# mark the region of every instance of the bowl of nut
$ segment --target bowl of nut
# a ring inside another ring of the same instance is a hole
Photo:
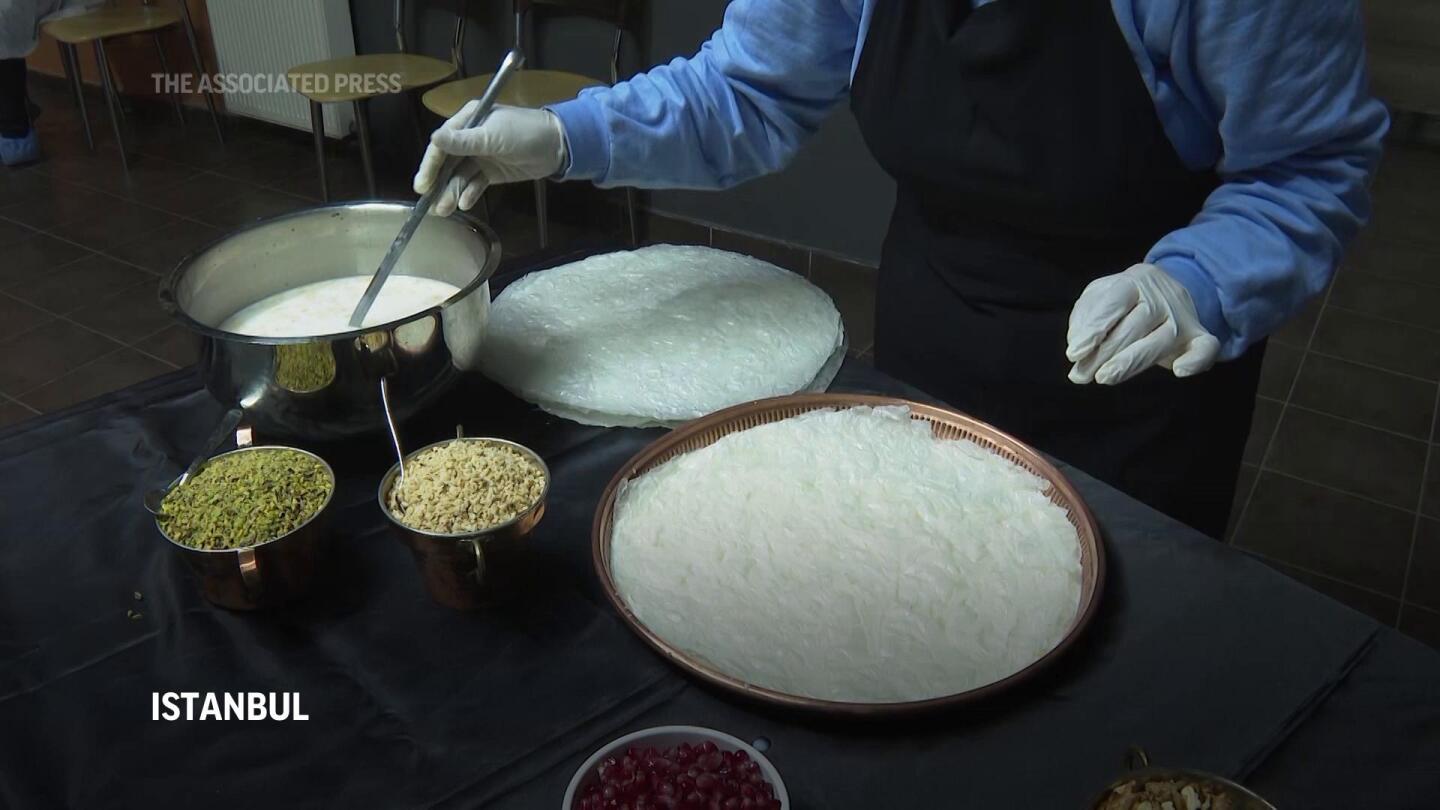
[[[638,731],[618,738],[595,751],[577,770],[564,795],[561,810],[605,810],[615,807],[688,808],[719,807],[736,810],[789,810],[790,803],[784,783],[775,767],[758,748],[720,731],[695,726],[663,726]]]
[[[378,493],[379,506],[400,538],[412,550],[428,593],[437,602],[456,609],[476,609],[505,596],[508,576],[524,566],[524,542],[543,516],[551,475],[541,456],[522,445],[504,439],[460,436],[430,445],[405,456],[403,462],[392,467],[382,479]]]
[[[1147,754],[1139,748],[1133,748],[1127,758],[1128,774],[1112,782],[1088,807],[1092,810],[1276,810],[1275,806],[1240,784],[1218,775],[1193,770],[1151,766]]]
[[[286,446],[250,445],[211,458],[188,480],[183,476],[170,485],[154,521],[160,533],[174,546],[197,577],[204,597],[228,609],[247,610],[275,606],[304,595],[318,571],[328,533],[328,514],[335,488],[335,473],[323,459],[307,451]]]

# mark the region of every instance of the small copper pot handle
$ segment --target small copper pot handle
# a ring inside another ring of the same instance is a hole
[[[476,567],[473,575],[476,582],[483,584],[486,565],[483,551],[479,538],[462,541],[472,548],[475,557]]]
[[[261,577],[258,568],[258,560],[253,548],[246,548],[237,550],[239,568],[242,579],[247,591],[256,592],[260,589]]]

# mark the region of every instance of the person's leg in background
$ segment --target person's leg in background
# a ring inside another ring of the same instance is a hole
[[[21,58],[0,59],[0,158],[6,166],[15,166],[35,161],[40,158],[40,153],[37,134],[31,125],[25,60]]]

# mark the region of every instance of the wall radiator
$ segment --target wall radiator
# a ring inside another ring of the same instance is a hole
[[[292,67],[309,62],[355,55],[349,0],[208,0],[207,4],[219,69],[223,74],[257,74],[275,77],[275,83]],[[308,131],[312,129],[308,101],[299,93],[282,91],[274,92],[230,92],[225,95],[225,105],[228,112]],[[350,104],[328,104],[323,106],[326,135],[341,138],[353,129],[353,112]]]

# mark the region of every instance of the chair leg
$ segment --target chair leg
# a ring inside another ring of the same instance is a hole
[[[96,148],[84,96],[77,51],[74,44],[58,43],[61,52],[64,69],[71,86],[82,122],[83,129],[87,145],[92,152]]]
[[[310,110],[313,136],[323,201],[330,202],[330,197],[327,178],[324,141],[325,137],[323,113],[323,107],[319,102],[310,101]]]
[[[207,74],[206,66],[201,53],[187,2],[181,0],[176,4],[181,8],[183,26],[188,42],[191,53],[193,64],[199,75],[203,76]],[[207,106],[217,137],[217,141],[223,146],[225,140],[215,104],[213,89],[209,89],[204,95]]]
[[[362,160],[369,196],[372,200],[377,197],[377,191],[373,163],[373,156],[368,115],[365,99],[356,99],[353,104],[362,154]]]
[[[115,101],[115,109],[118,110],[120,124],[128,129],[128,117],[123,98],[119,96],[118,91],[119,84],[112,64],[109,64],[108,57],[104,65],[104,78],[109,80],[107,85]]]
[[[536,211],[539,245],[541,249],[548,247],[548,209],[546,181],[542,179],[534,181],[536,204]]]
[[[113,129],[116,138],[123,170],[128,173],[128,161],[118,109],[118,103],[110,71],[110,67],[103,40],[98,39],[94,41],[95,54]]]
[[[633,248],[638,247],[639,243],[638,238],[637,213],[636,206],[636,190],[632,187],[625,187],[625,204],[629,235],[629,245]]]
[[[162,74],[168,77],[170,74],[170,70],[162,39],[160,34],[157,30],[152,35]],[[179,92],[171,94],[172,107],[175,115],[183,130],[186,126],[186,121],[182,107]]]
[[[403,92],[411,109],[411,120],[413,131],[419,151],[421,157],[428,146],[429,141],[424,131],[422,106],[416,95],[416,90]]]

